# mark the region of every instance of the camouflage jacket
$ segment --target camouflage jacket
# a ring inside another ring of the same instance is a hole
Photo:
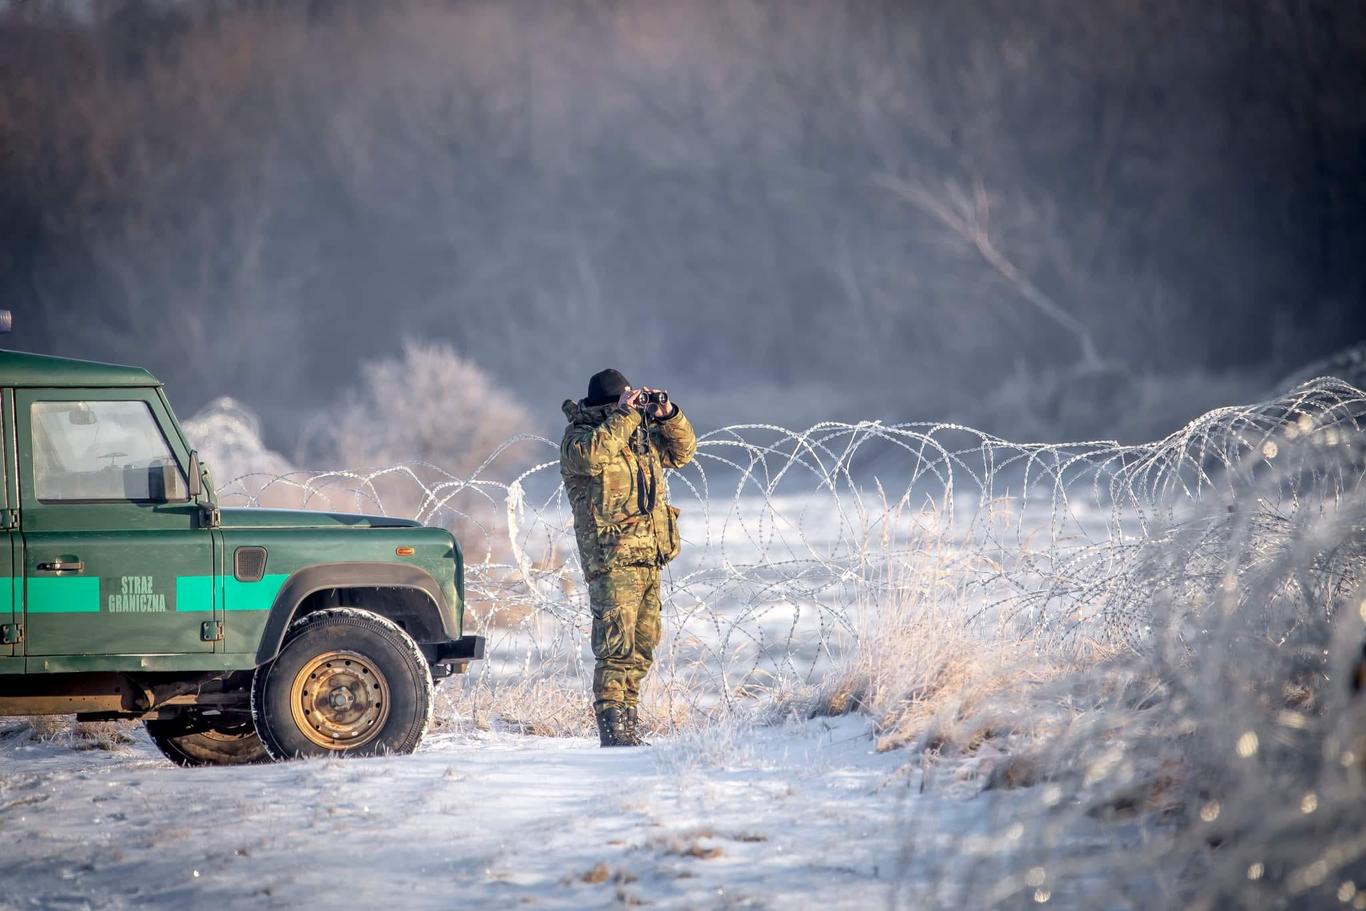
[[[618,408],[615,404],[592,407],[567,399],[562,407],[569,422],[561,444],[561,472],[573,512],[577,541],[584,572],[590,578],[622,566],[661,566],[676,556],[680,547],[677,509],[667,503],[663,478],[665,468],[681,468],[691,460],[697,447],[693,427],[677,407],[670,418],[645,422],[636,410]]]

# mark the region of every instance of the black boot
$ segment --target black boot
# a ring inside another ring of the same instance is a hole
[[[632,745],[643,746],[651,745],[641,737],[638,726],[638,710],[636,706],[629,706],[624,709],[625,717],[625,723]]]
[[[596,710],[595,714],[600,737],[600,746],[605,747],[628,746],[635,745],[626,722],[625,709],[615,706],[609,706]]]

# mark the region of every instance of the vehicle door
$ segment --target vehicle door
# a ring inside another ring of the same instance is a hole
[[[16,573],[15,568],[22,542],[17,533],[19,511],[13,415],[13,389],[0,390],[0,459],[0,531],[0,674],[23,672],[22,573]]]
[[[177,434],[165,432],[173,423],[155,389],[27,389],[15,391],[15,408],[26,611],[25,647],[27,656],[168,655],[209,652],[214,648],[213,538],[190,494],[186,478],[189,456]]]

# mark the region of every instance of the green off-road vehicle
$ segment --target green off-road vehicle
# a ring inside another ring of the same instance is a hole
[[[253,508],[220,508],[197,454],[181,430],[159,381],[141,369],[0,350],[0,715],[75,714],[79,720],[140,719],[164,754],[182,764],[225,764],[302,756],[412,752],[422,738],[431,714],[434,679],[463,671],[483,654],[483,638],[463,635],[463,568],[461,550],[450,532],[398,518]]]

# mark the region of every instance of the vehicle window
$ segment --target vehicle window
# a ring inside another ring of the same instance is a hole
[[[32,403],[31,416],[35,494],[40,501],[123,501],[156,502],[182,501],[188,499],[188,485],[147,403],[140,401],[63,401]]]

